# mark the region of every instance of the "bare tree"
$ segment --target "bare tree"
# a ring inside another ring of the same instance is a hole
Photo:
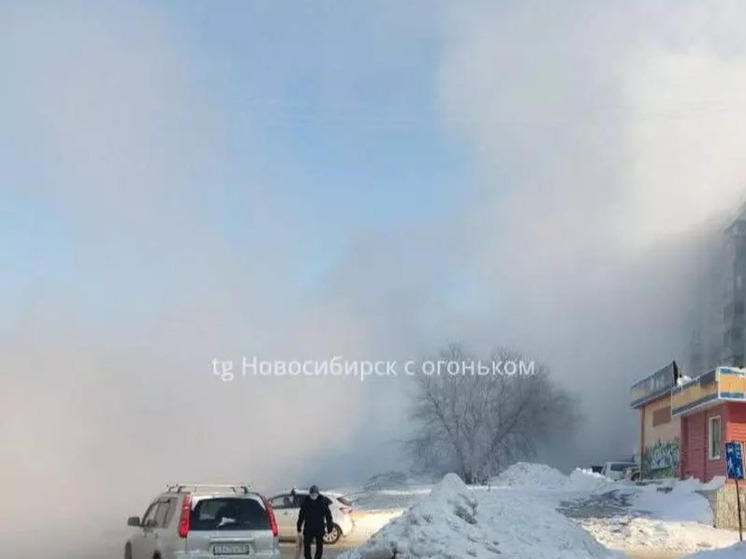
[[[514,461],[533,456],[541,442],[557,436],[567,436],[573,429],[578,418],[576,401],[551,381],[548,368],[540,364],[527,361],[520,353],[505,349],[498,350],[487,360],[480,363],[487,365],[481,369],[472,365],[477,361],[465,354],[459,345],[450,345],[440,356],[438,370],[422,368],[415,379],[416,385],[411,414],[415,430],[413,436],[407,441],[417,469],[433,473],[458,472],[467,484],[483,481]],[[507,363],[514,363],[518,368],[507,370]],[[527,365],[524,369],[518,366],[521,362]]]

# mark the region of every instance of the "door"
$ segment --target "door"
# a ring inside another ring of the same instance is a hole
[[[296,534],[297,511],[293,516],[293,509],[294,503],[292,495],[288,494],[282,494],[271,499],[270,503],[273,508],[278,526],[278,531],[280,539],[294,539]]]
[[[155,551],[159,551],[161,556],[164,556],[164,547],[167,547],[169,543],[168,532],[170,529],[172,536],[176,534],[176,530],[173,528],[169,529],[176,507],[176,498],[170,497],[163,497],[158,503],[155,513],[155,524],[150,533],[150,538],[148,542],[152,542],[152,552],[146,557],[152,557]]]
[[[151,504],[143,517],[141,524],[141,532],[138,537],[132,539],[133,559],[151,559],[154,555],[156,551],[161,551],[161,541],[175,510],[176,503],[176,499],[172,498],[164,498],[158,500]]]
[[[137,534],[131,538],[132,546],[132,555],[133,559],[148,559],[152,558],[154,549],[153,544],[154,537],[153,530],[155,526],[156,520],[155,520],[159,502],[155,501],[148,507],[141,520],[141,526]]]

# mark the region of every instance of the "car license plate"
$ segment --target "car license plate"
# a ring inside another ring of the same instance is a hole
[[[248,555],[250,550],[248,544],[215,544],[213,547],[213,555]]]

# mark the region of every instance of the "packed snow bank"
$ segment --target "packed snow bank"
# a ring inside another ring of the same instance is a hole
[[[560,489],[565,487],[568,482],[568,477],[557,470],[546,465],[522,462],[518,462],[508,468],[492,480],[494,485],[500,486],[519,487],[528,487],[540,489]]]
[[[511,492],[497,491],[481,491],[476,493],[465,485],[455,474],[449,474],[433,489],[430,495],[414,505],[400,517],[387,524],[365,544],[340,556],[345,559],[390,559],[393,555],[400,559],[430,558],[441,559],[467,556],[476,559],[493,559],[497,555],[506,558],[545,557],[576,559],[596,559],[620,557],[592,539],[585,531],[559,513],[549,504]]]
[[[746,543],[738,543],[733,546],[721,549],[702,551],[692,555],[687,556],[687,558],[714,559],[743,559],[746,555]]]
[[[577,468],[568,476],[555,469],[543,464],[519,462],[511,466],[490,482],[494,485],[515,488],[524,488],[542,491],[553,491],[578,492],[594,491],[604,487],[614,482],[604,476],[585,469]]]
[[[666,555],[693,553],[700,550],[720,548],[731,545],[738,540],[738,533],[728,530],[717,529],[698,522],[663,521],[644,517],[621,516],[610,518],[595,518],[581,519],[580,522],[596,539],[609,548],[635,552],[646,551],[650,552],[654,551]]]
[[[718,477],[705,484],[691,478],[683,481],[671,481],[659,484],[651,484],[635,488],[631,495],[631,503],[633,508],[646,513],[656,519],[671,521],[692,521],[711,525],[713,518],[710,503],[697,491],[702,491],[716,489],[724,484],[724,477]]]
[[[643,485],[627,482],[616,482],[587,470],[577,469],[568,476],[546,465],[522,463],[513,466],[491,481],[490,486],[467,488],[457,479],[455,484],[446,478],[430,496],[433,486],[407,484],[401,487],[367,491],[357,488],[354,497],[356,526],[352,536],[357,544],[380,530],[368,545],[348,557],[352,559],[390,559],[395,548],[400,558],[465,557],[474,551],[474,557],[495,556],[494,547],[504,557],[564,557],[556,549],[568,550],[566,557],[598,557],[599,547],[578,553],[594,539],[607,548],[653,557],[657,552],[666,557],[731,546],[738,541],[737,531],[713,529],[709,502],[698,491],[715,489],[724,483],[722,477],[704,485],[695,480],[671,480]],[[452,493],[470,495],[476,500],[475,524],[466,522],[454,512],[457,499]],[[579,533],[578,524],[588,531]],[[609,553],[600,546],[600,553]]]
[[[676,480],[640,485],[621,482],[613,483],[580,499],[564,504],[564,509],[599,541],[609,548],[632,551],[649,550],[664,553],[692,553],[705,549],[721,548],[732,545],[738,538],[737,532],[712,528],[712,510],[706,498],[697,492],[716,488],[724,483],[722,478],[703,484],[696,480]]]
[[[575,491],[588,491],[590,492],[608,488],[614,482],[602,474],[596,473],[591,470],[587,469],[576,468],[569,476],[568,484],[566,488]]]

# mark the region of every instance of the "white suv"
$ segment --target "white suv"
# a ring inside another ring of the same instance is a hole
[[[271,506],[276,513],[280,538],[284,540],[295,539],[297,534],[297,521],[302,500],[309,494],[307,490],[293,490],[288,493],[278,494],[270,499]],[[347,537],[354,529],[353,513],[352,503],[340,494],[324,492],[320,496],[329,499],[329,507],[334,522],[332,531],[324,534],[324,544],[335,544],[342,537]]]
[[[218,485],[176,484],[153,500],[142,517],[129,517],[128,525],[137,529],[125,544],[125,559],[205,559],[223,555],[239,558],[249,556],[253,559],[280,559],[280,555],[277,524],[271,506],[261,495],[252,491],[245,485]]]
[[[606,462],[604,465],[601,473],[608,478],[616,481],[627,479],[627,472],[630,470],[638,467],[635,462],[623,462]],[[639,477],[639,468],[638,470],[638,479]]]

